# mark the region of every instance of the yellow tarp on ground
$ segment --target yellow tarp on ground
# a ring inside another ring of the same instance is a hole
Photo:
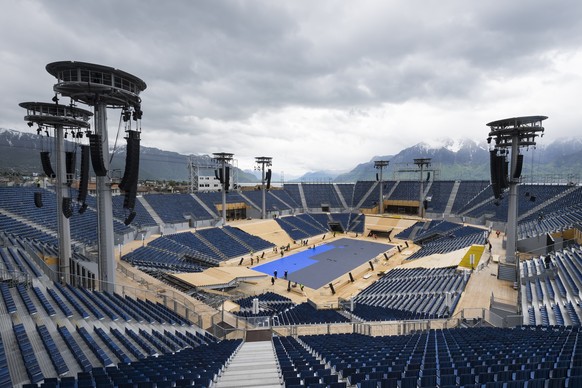
[[[485,248],[483,245],[472,245],[466,253],[463,258],[459,264],[460,267],[464,267],[470,269],[478,268],[477,267],[478,265]],[[473,254],[475,258],[474,260],[473,267],[471,267],[470,259],[471,255],[472,254]]]

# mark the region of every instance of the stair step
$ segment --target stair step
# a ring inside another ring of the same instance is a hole
[[[265,383],[259,379],[245,379],[245,381],[238,380],[232,382],[228,382],[224,384],[216,385],[216,387],[226,388],[249,387],[253,387],[276,388],[281,388],[282,384]]]
[[[221,382],[234,381],[239,381],[242,379],[252,378],[259,379],[273,379],[278,380],[279,376],[278,372],[273,372],[266,369],[256,369],[251,366],[243,370],[231,373],[229,372],[228,376],[224,376],[221,378]]]
[[[275,352],[271,341],[264,341],[260,342],[245,342],[241,347],[214,386],[215,388],[238,387],[281,387],[281,382]]]
[[[275,363],[270,363],[264,364],[259,360],[254,362],[250,362],[242,364],[237,363],[236,365],[229,365],[228,369],[229,373],[237,373],[241,372],[248,373],[251,371],[260,370],[261,372],[265,371],[276,370],[277,367]]]

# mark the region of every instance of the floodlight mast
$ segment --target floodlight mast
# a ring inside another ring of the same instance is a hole
[[[518,157],[520,148],[532,146],[536,145],[536,137],[543,136],[544,128],[541,123],[548,116],[525,116],[499,120],[485,124],[490,127],[488,142],[494,139],[493,149],[504,149],[511,150],[511,161],[508,180],[509,188],[508,211],[508,217],[506,227],[506,262],[516,264],[516,281],[519,274],[519,261],[516,255],[517,249],[517,228],[518,208],[517,204],[518,186],[520,179],[518,168]]]
[[[58,79],[53,88],[55,92],[74,100],[94,107],[95,133],[100,136],[101,142],[103,165],[107,173],[103,176],[96,176],[96,183],[98,220],[99,283],[102,289],[110,292],[114,291],[115,275],[114,236],[112,206],[111,179],[109,175],[109,154],[107,124],[107,108],[133,109],[134,119],[141,119],[142,114],[140,93],[147,87],[144,81],[130,74],[114,68],[91,63],[68,61],[48,63],[45,70]]]
[[[56,186],[57,207],[56,211],[59,253],[58,262],[58,271],[62,281],[68,284],[71,284],[70,261],[72,256],[71,251],[71,239],[69,219],[63,214],[63,199],[68,193],[66,170],[64,136],[64,131],[69,130],[76,131],[89,128],[89,122],[92,112],[75,107],[64,105],[59,105],[57,99],[55,103],[29,102],[23,102],[18,105],[27,111],[24,120],[29,123],[34,123],[40,127],[52,127],[55,131],[56,169]]]
[[[419,204],[419,217],[424,219],[424,194],[423,179],[423,175],[424,167],[429,167],[431,164],[431,158],[414,158],[414,163],[419,167],[420,171],[419,181],[420,185]]]
[[[213,153],[213,160],[220,164],[221,169],[223,178],[221,183],[222,191],[222,226],[226,225],[226,193],[229,185],[226,178],[226,169],[227,165],[233,160],[233,153],[218,152],[220,153]]]
[[[375,161],[374,162],[374,168],[379,170],[379,182],[380,188],[379,192],[378,213],[380,215],[384,213],[383,186],[383,169],[389,165],[389,161],[383,160],[377,160]]]
[[[272,166],[272,157],[267,157],[264,156],[260,157],[255,157],[255,161],[261,170],[261,186],[262,196],[261,219],[267,219],[266,208],[266,190],[265,183],[266,179],[265,170],[265,166],[270,167]]]

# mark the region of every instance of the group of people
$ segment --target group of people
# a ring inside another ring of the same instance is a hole
[[[274,270],[273,275],[271,278],[271,282],[273,286],[276,280],[278,276],[278,271],[276,270]],[[288,276],[288,272],[286,269],[284,272],[284,279],[287,280]]]

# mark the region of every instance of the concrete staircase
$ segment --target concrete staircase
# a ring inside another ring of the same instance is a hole
[[[302,184],[298,184],[298,189],[300,196],[301,202],[304,212],[307,212],[308,210],[306,199],[303,188]]]
[[[199,204],[214,218],[218,218],[221,216],[217,213],[218,212],[213,210],[209,207],[199,198],[195,194],[191,194],[192,198]]]
[[[460,185],[460,181],[455,181],[449,198],[444,212],[445,215],[450,215],[452,210],[457,193]]]
[[[544,208],[552,203],[556,202],[556,201],[578,189],[578,187],[577,186],[573,186],[556,196],[546,201],[544,201],[539,205],[536,206],[523,214],[519,215],[518,220],[519,221],[524,219],[535,213],[536,213],[540,211]]]
[[[377,180],[369,189],[356,206],[357,209],[360,209],[367,198],[373,191],[379,183]]]
[[[277,361],[272,342],[270,341],[262,341],[258,342],[245,342],[234,357],[214,386],[215,388],[238,387],[282,387],[281,381],[279,375]]]
[[[349,208],[346,201],[343,196],[337,184],[335,183],[332,184],[336,194],[340,201],[344,209],[349,209]]]
[[[290,210],[295,209],[295,208],[286,202],[284,201],[278,196],[277,197],[276,193],[273,191],[266,193],[269,194],[269,193],[278,200],[286,206],[287,206],[288,209],[283,209],[286,210]]]
[[[142,197],[137,197],[136,199],[143,205],[146,210],[150,215],[157,225],[162,226],[165,224],[165,223],[157,213],[146,200]]]

